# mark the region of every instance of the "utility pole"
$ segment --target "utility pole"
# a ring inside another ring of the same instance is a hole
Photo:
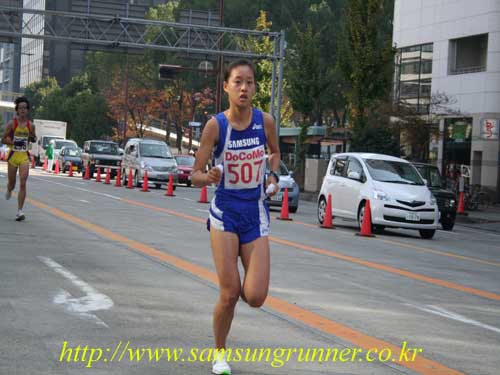
[[[217,60],[217,66],[216,101],[216,113],[222,112],[222,95],[223,73],[223,64],[224,66],[223,56],[219,53]],[[224,23],[224,0],[219,0],[219,10],[220,26],[223,27]],[[219,50],[223,49],[222,48],[222,37],[219,41]]]

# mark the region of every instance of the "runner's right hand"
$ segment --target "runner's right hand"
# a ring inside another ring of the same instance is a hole
[[[213,167],[208,171],[207,176],[207,183],[210,184],[215,183],[219,183],[220,179],[221,179],[222,173],[218,167]]]

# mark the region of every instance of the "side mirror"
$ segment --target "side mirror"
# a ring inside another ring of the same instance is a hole
[[[428,180],[427,179],[423,179],[425,185],[428,186],[429,186]]]
[[[361,180],[361,177],[359,173],[355,171],[350,171],[348,174],[348,178],[351,179],[359,181]]]
[[[293,171],[289,171],[289,173],[288,173],[290,177],[293,177],[294,173]]]

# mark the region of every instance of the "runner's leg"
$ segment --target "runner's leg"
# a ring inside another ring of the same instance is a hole
[[[14,190],[16,184],[16,180],[17,170],[18,168],[8,163],[8,179],[7,190],[10,192]]]
[[[267,297],[270,277],[270,250],[268,237],[264,236],[248,243],[240,246],[240,253],[245,272],[242,290],[242,298],[252,307],[261,307]]]
[[[30,167],[29,163],[24,163],[19,167],[20,185],[18,196],[18,209],[22,211],[24,204],[26,196],[26,185],[27,179],[29,175],[29,167]]]

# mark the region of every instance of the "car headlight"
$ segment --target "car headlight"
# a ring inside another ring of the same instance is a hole
[[[450,199],[446,201],[446,205],[449,207],[454,207],[456,203],[457,202],[453,199]]]
[[[390,199],[386,193],[382,191],[378,190],[374,190],[374,199],[379,200],[386,201],[390,201]]]
[[[152,167],[147,164],[146,162],[141,162],[141,169],[145,170],[149,172],[153,171],[152,170]]]
[[[431,192],[430,199],[430,205],[433,206],[437,204],[437,203],[436,199],[432,193]]]

